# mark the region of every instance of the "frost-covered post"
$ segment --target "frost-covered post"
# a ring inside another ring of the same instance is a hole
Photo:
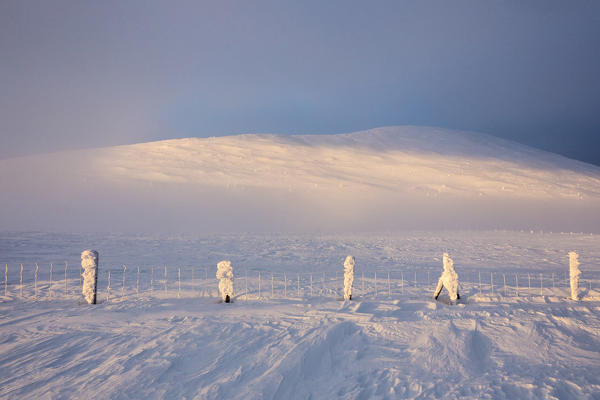
[[[285,271],[284,274],[284,297],[287,297],[287,277]]]
[[[81,253],[81,266],[83,270],[82,277],[83,277],[82,290],[83,295],[88,304],[96,304],[97,298],[97,286],[98,264],[99,256],[97,251],[91,250],[86,250]]]
[[[458,290],[459,285],[458,276],[453,267],[453,260],[449,257],[448,253],[443,253],[443,271],[438,281],[438,284],[435,290],[434,295],[434,299],[438,300],[437,299],[442,289],[445,287],[448,291],[450,299],[453,302],[460,298]]]
[[[230,303],[233,296],[233,282],[234,278],[233,269],[230,261],[225,260],[217,263],[217,270],[216,277],[219,281],[218,287],[222,300],[226,303]]]
[[[125,292],[125,290],[126,268],[127,270],[126,265],[123,265],[122,282],[122,287],[121,296],[123,299]]]
[[[182,268],[178,267],[178,291],[177,298],[180,298],[181,286],[181,269]]]
[[[374,275],[374,284],[375,296],[376,298],[378,294],[377,283],[377,274],[375,270]]]
[[[506,280],[506,276],[504,273],[503,275],[504,291],[504,295],[506,298],[507,294]]]
[[[23,295],[23,264],[20,264],[20,296],[22,299]]]
[[[531,291],[531,275],[532,274],[528,273],[528,295]]]
[[[36,298],[37,298],[38,292],[38,287],[37,283],[38,279],[38,274],[39,268],[37,262],[35,265],[34,286],[34,293]]]
[[[388,285],[388,297],[392,298],[391,297],[391,285],[390,276],[390,272],[388,271],[387,281]]]
[[[165,297],[166,297],[168,293],[167,288],[167,267],[165,264],[164,269],[164,289]]]
[[[579,277],[581,274],[579,267],[580,263],[578,261],[578,254],[572,251],[568,253],[569,256],[570,274],[569,273],[570,279],[571,299],[577,301],[579,298],[579,291],[578,287],[579,283]]]
[[[111,286],[110,287],[111,281],[111,273],[112,272],[108,271],[108,277],[107,294],[107,304],[110,300],[110,296]]]
[[[7,282],[8,268],[8,264],[5,264],[5,274],[4,291],[4,296],[7,296]]]
[[[354,274],[355,259],[352,255],[348,255],[345,260],[344,265],[344,300],[352,300],[352,290],[353,286]]]
[[[258,296],[260,299],[261,295],[261,274],[259,270],[258,275]]]
[[[53,294],[53,263],[50,263],[49,283],[49,294],[51,298]]]
[[[271,298],[275,297],[274,296],[274,275],[272,271],[271,276]]]
[[[313,295],[313,276],[311,272],[310,277],[310,297],[314,296]]]
[[[401,271],[401,292],[403,296],[404,294],[404,278],[403,271]]]
[[[139,297],[139,292],[140,274],[140,267],[138,264],[137,268],[136,283],[136,296]]]
[[[150,288],[151,296],[153,295],[153,291],[154,275],[154,267],[152,267],[151,270],[151,277]]]
[[[68,262],[65,262],[65,296],[68,295]]]
[[[493,276],[493,272],[491,272],[490,279],[491,293],[492,297],[494,295],[494,291]]]
[[[245,270],[245,299],[248,300],[248,276],[247,267]]]
[[[543,296],[543,276],[541,272],[540,275],[540,296]]]
[[[298,274],[297,277],[297,296],[300,297],[300,274]]]
[[[481,294],[481,273],[482,272],[478,271],[478,289],[480,296]]]
[[[519,294],[519,289],[518,278],[518,274],[515,274],[516,290],[516,295],[518,298]]]
[[[361,294],[364,298],[365,295],[364,282],[364,271],[362,271],[361,276]]]

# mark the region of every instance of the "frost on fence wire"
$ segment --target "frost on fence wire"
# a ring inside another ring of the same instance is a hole
[[[572,251],[568,253],[569,257],[570,267],[570,279],[571,299],[576,301],[578,300],[579,292],[578,294],[579,278],[581,272],[579,268],[580,263],[578,261],[578,254]]]
[[[221,297],[224,302],[229,303],[233,295],[233,280],[234,278],[232,266],[230,261],[222,261],[217,264],[217,269],[216,278],[220,280],[218,286]]]
[[[88,304],[96,304],[97,282],[98,262],[99,256],[97,251],[91,250],[84,250],[81,255],[81,263],[83,270],[82,274],[83,278],[82,293]]]
[[[455,301],[460,298],[458,291],[458,276],[453,267],[453,260],[449,257],[448,253],[443,253],[443,271],[440,277],[434,294],[434,298],[437,299],[441,291],[444,287],[448,290],[450,299],[451,301]]]
[[[346,257],[344,264],[344,300],[352,300],[352,291],[354,276],[354,272],[355,258],[350,255]]]

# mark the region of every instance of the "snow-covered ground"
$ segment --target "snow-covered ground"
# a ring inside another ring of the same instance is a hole
[[[533,229],[597,232],[600,225],[600,167],[591,165],[482,134],[426,127],[400,126],[336,135],[296,135],[252,134],[213,138],[190,138],[66,152],[0,160],[0,218],[4,229],[80,232],[84,231],[224,233],[231,232],[338,232],[422,229]]]
[[[0,398],[76,398],[82,396],[96,398],[301,399],[487,398],[524,399],[554,398],[561,399],[598,398],[600,384],[600,236],[587,234],[496,231],[441,231],[386,234],[328,235],[139,236],[0,232],[0,266],[8,265],[7,295],[0,286]],[[80,251],[90,247],[100,251],[99,305],[87,305],[81,297],[78,273]],[[442,252],[450,253],[461,282],[461,302],[451,307],[445,290],[437,303],[431,298],[442,267]],[[234,304],[218,303],[216,262],[230,258],[236,274]],[[570,250],[578,251],[582,283],[581,302],[569,301],[568,271]],[[349,253],[356,257],[353,301],[343,302],[343,261]],[[53,284],[49,286],[49,262],[53,263]],[[107,273],[111,272],[111,294],[107,290]],[[20,263],[23,267],[23,293],[20,284]],[[35,263],[38,263],[38,282],[35,286]],[[123,288],[123,264],[127,265]],[[68,265],[65,290],[65,261]],[[138,287],[137,266],[141,268]]]

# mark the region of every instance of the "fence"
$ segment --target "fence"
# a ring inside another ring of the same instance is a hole
[[[214,267],[177,267],[167,266],[139,267],[123,266],[103,271],[101,267],[98,279],[98,302],[143,298],[167,298],[218,297],[217,283]],[[250,300],[274,298],[293,298],[298,299],[314,297],[343,298],[343,272],[305,272],[301,273],[242,269],[237,268],[234,284],[235,300]],[[569,297],[569,271],[545,272],[500,272],[485,270],[466,270],[459,271],[460,291],[463,296],[525,297],[540,296],[552,296]],[[4,264],[4,285],[2,293],[5,299],[13,297],[24,300],[46,300],[62,298],[77,298],[81,296],[81,267],[66,263],[45,265]],[[403,268],[402,270],[384,271],[355,271],[353,293],[355,299],[387,299],[403,297],[430,297],[434,291],[441,269],[419,269]],[[597,294],[600,283],[600,273],[596,271],[584,272],[580,278],[580,292],[583,297]]]

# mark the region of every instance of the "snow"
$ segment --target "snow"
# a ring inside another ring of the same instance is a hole
[[[305,233],[320,232],[455,229],[521,229],[598,232],[600,224],[600,168],[483,134],[424,127],[400,126],[336,135],[295,135],[251,134],[212,138],[187,138],[0,160],[0,181],[3,187],[0,213],[3,229],[81,231],[82,223],[100,231],[186,233],[292,232]]]
[[[218,286],[222,301],[226,301],[226,298],[233,299],[233,280],[234,278],[233,269],[230,261],[222,261],[217,264],[217,270],[216,277],[219,281]]]
[[[443,271],[438,281],[438,284],[434,293],[434,297],[437,299],[442,289],[445,288],[447,289],[451,301],[456,301],[458,297],[458,287],[459,289],[458,275],[454,269],[453,264],[453,260],[449,257],[448,253],[443,253]]]
[[[581,274],[579,267],[580,264],[578,260],[578,254],[575,252],[569,252],[569,262],[570,270],[569,268],[571,295],[571,299],[577,301],[579,298],[579,277]]]
[[[354,272],[355,258],[350,255],[346,257],[344,264],[344,299],[350,300],[352,296],[352,290],[354,278]]]
[[[83,270],[82,274],[83,280],[82,289],[82,293],[88,304],[92,304],[96,302],[96,292],[97,282],[98,264],[99,256],[97,251],[91,250],[84,250],[81,254],[81,265]]]
[[[217,236],[24,233],[0,232],[1,264],[8,264],[8,296],[0,296],[0,398],[72,398],[84,393],[90,398],[287,399],[324,398],[368,399],[418,398],[595,399],[600,391],[600,241],[599,235],[489,231],[441,231],[350,235],[221,235]],[[54,283],[52,298],[49,292],[49,261],[74,263],[89,242],[104,255],[99,278],[99,305],[80,304],[76,268],[70,268],[69,293],[65,296],[62,277]],[[430,298],[436,281],[427,282],[427,271],[435,278],[442,260],[440,248],[448,251],[456,259],[461,275],[461,301],[450,308],[442,295],[437,302]],[[236,307],[222,307],[213,268],[220,259],[230,259],[238,269],[248,269],[249,294],[237,293]],[[360,262],[355,272],[365,272],[365,287],[362,291],[357,273],[351,302],[341,302],[343,279],[334,280],[342,257],[352,253]],[[576,248],[584,267],[580,279],[580,302],[570,302],[569,271],[564,254]],[[123,263],[133,266],[140,262],[140,293],[136,295],[135,281],[130,275],[124,298],[119,293]],[[164,267],[169,268],[168,295],[161,290],[150,291],[151,266]],[[275,273],[275,296],[257,294],[257,272]],[[392,274],[392,294],[374,290],[373,272]],[[283,275],[301,278],[301,295],[297,297],[295,288],[284,297]],[[498,283],[505,272],[509,286],[506,296],[500,287],[491,294],[490,273]],[[24,262],[24,299],[19,298],[19,262]],[[38,298],[33,295],[34,261],[39,263]],[[182,268],[182,298],[177,298],[175,272]],[[113,272],[113,290],[107,302],[107,272]],[[314,274],[314,295],[308,296],[308,275]],[[539,295],[539,273],[544,274],[544,295]],[[519,296],[515,294],[514,275],[520,274]],[[481,272],[483,287],[479,289],[477,272]],[[532,288],[527,288],[527,275],[532,276]],[[325,289],[321,289],[321,274],[325,275]],[[402,288],[400,280],[401,272],[406,279]]]

